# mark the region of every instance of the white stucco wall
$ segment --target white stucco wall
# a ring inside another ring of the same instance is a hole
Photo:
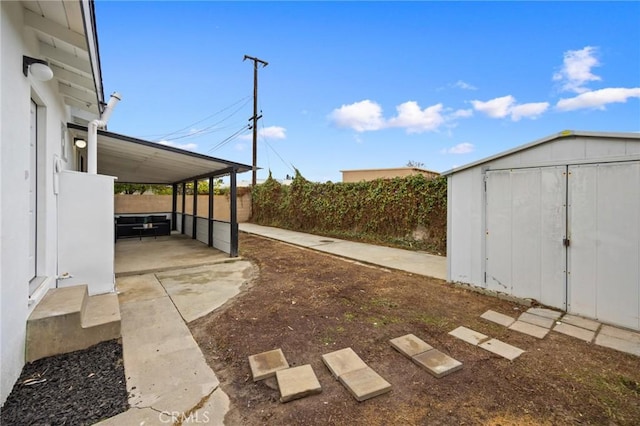
[[[54,81],[39,82],[23,75],[22,70],[23,55],[39,57],[35,35],[23,28],[23,10],[21,2],[0,2],[0,119],[0,316],[0,400],[3,404],[21,371],[24,361],[24,348],[27,317],[48,288],[55,286],[57,232],[56,197],[53,191],[53,159],[61,157],[61,123],[66,123],[68,116]],[[29,298],[28,256],[29,244],[28,220],[29,190],[27,171],[29,167],[30,115],[30,99],[34,99],[39,106],[38,179],[38,231],[37,274],[42,280],[41,288]],[[63,167],[70,168],[71,164],[65,163]]]

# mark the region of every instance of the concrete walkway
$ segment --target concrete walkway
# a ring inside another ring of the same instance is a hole
[[[369,264],[377,265],[383,267],[446,280],[446,257],[433,255],[426,253],[361,243],[303,233],[277,228],[264,226],[248,223],[239,223],[239,231],[258,235],[319,251]]]
[[[120,273],[116,280],[120,307],[124,365],[130,410],[99,423],[103,425],[156,425],[197,423],[223,425],[225,416],[229,409],[229,398],[219,387],[218,379],[207,363],[198,345],[192,336],[186,323],[212,312],[239,293],[242,287],[252,276],[255,270],[251,263],[240,258],[233,259],[196,241],[179,236],[159,240],[123,240],[116,243],[116,268]],[[160,265],[154,252],[174,253],[172,256],[163,255],[164,262]],[[162,272],[147,272],[159,268]]]

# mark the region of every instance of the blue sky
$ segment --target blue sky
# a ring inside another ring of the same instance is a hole
[[[316,181],[341,181],[340,170],[401,167],[410,161],[423,163],[426,169],[442,171],[566,130],[639,132],[640,124],[640,2],[224,2],[96,1],[97,24],[105,95],[117,90],[124,96],[110,119],[108,130],[247,164],[252,163],[251,132],[247,126],[252,115],[253,63],[242,59],[247,54],[267,61],[270,65],[259,69],[258,104],[263,117],[258,123],[258,178],[265,178],[271,169],[275,178],[283,178],[297,167],[305,178]],[[250,181],[250,172],[239,177]]]

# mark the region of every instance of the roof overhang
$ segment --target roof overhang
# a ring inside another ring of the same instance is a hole
[[[222,177],[233,172],[240,173],[252,170],[252,166],[216,158],[193,152],[106,131],[98,130],[97,169],[99,174],[117,177],[119,183],[160,184],[171,184],[185,182],[212,177]],[[68,128],[73,138],[87,139],[87,127],[68,122]]]
[[[23,1],[25,29],[33,31],[37,40],[37,58],[46,60],[53,72],[58,91],[69,108],[71,120],[76,123],[84,124],[99,117],[104,107],[104,96],[99,54],[94,2],[90,0]]]
[[[468,164],[445,171],[440,174],[443,176],[447,176],[500,158],[540,145],[559,139],[573,137],[599,138],[618,139],[640,139],[640,133],[607,132],[574,131],[568,130],[563,131],[511,149],[476,161]]]

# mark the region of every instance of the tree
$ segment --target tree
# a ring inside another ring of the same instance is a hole
[[[114,183],[114,194],[132,194],[137,193],[142,194],[147,191],[147,186],[142,184],[128,184]]]
[[[407,162],[406,167],[418,168],[422,168],[424,165],[424,163],[416,161],[411,160]]]

